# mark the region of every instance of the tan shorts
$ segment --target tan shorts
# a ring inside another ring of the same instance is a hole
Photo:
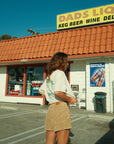
[[[45,129],[51,131],[49,130],[57,131],[67,129],[71,129],[72,127],[71,128],[71,123],[70,112],[68,107],[66,103],[64,102],[56,102],[58,103],[51,104],[49,107],[46,118],[45,125]]]

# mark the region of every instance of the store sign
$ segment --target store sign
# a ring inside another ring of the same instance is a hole
[[[79,91],[79,85],[72,84],[71,87],[73,91]]]
[[[94,63],[90,64],[90,86],[93,87],[105,87],[105,63]]]
[[[73,12],[69,13],[61,14],[62,15],[57,15],[57,30],[59,30],[71,28],[77,27],[81,26],[90,25],[101,23],[111,22],[114,21],[114,4],[110,4],[110,5],[103,6],[89,9],[78,11]]]

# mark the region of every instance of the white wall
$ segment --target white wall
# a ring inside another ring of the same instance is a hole
[[[110,91],[111,99],[110,104],[111,112],[114,112],[114,59],[110,59]]]
[[[2,100],[5,95],[5,91],[6,83],[6,72],[7,68],[5,67],[0,67],[0,102]]]
[[[107,82],[105,83],[106,85],[106,87],[90,87],[90,63],[105,62],[103,61],[99,61],[91,60],[93,61],[88,61],[86,67],[86,79],[87,93],[87,110],[94,110],[94,102],[95,92],[106,92],[107,94],[108,85],[107,87]],[[105,78],[106,82],[108,79],[107,78],[109,77],[106,77],[107,73],[106,71],[105,76],[106,80]],[[105,70],[107,69],[106,66],[107,67],[105,63]]]
[[[108,112],[112,112],[112,88],[111,84],[112,86],[112,82],[114,75],[113,69],[114,69],[113,63],[112,65],[110,59],[111,58],[103,58],[99,59],[91,60],[87,61],[86,70],[86,78],[87,94],[87,110],[94,110],[94,104],[93,100],[95,95],[95,92],[105,92],[107,93],[106,98],[106,111]],[[105,64],[105,87],[90,87],[90,63],[101,63],[104,62]]]
[[[112,87],[112,83],[114,83],[114,58],[104,57],[100,57],[98,58],[93,58],[82,60],[77,60],[75,59],[71,65],[70,80],[70,84],[78,84],[79,86],[79,96],[80,98],[84,98],[85,96],[86,102],[86,109],[94,111],[94,104],[95,92],[105,92],[107,93],[106,98],[106,111],[109,112],[113,112],[114,106],[114,88],[113,88]],[[93,63],[105,63],[105,87],[90,87],[90,64]],[[83,91],[84,87],[86,89],[85,94]],[[112,88],[113,90],[112,92]]]
[[[72,65],[71,63],[70,76],[70,84],[74,84],[79,85],[79,97],[84,99],[85,97],[86,101],[86,109],[94,111],[94,104],[93,100],[95,96],[95,92],[105,92],[107,93],[106,98],[106,108],[107,112],[114,112],[114,87],[112,87],[112,82],[114,86],[114,58],[104,57],[100,57],[102,58],[93,58],[82,60],[77,59],[79,60],[74,59]],[[19,97],[15,97],[5,96],[6,78],[6,72],[7,68],[5,67],[0,67],[0,101],[3,102],[16,102],[20,103],[20,102],[24,103],[28,103],[41,104],[42,106],[43,100],[42,98],[37,98]],[[105,64],[105,87],[90,87],[90,63],[102,63],[104,62]],[[85,93],[84,91],[85,88]]]
[[[78,100],[79,106],[79,107],[83,106],[81,107],[86,107],[86,102],[82,103],[80,101],[81,99],[86,100],[85,94],[86,90],[84,89],[86,89],[85,84],[85,80],[86,82],[85,77],[85,72],[86,68],[85,61],[74,61],[72,65],[71,63],[70,76],[70,84],[79,85],[79,90],[78,94],[79,92],[78,98],[79,102]]]

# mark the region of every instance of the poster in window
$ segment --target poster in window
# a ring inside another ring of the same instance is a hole
[[[105,87],[105,63],[91,63],[90,66],[90,86],[93,87]]]

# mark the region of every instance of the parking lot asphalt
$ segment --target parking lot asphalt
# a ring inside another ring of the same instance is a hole
[[[44,129],[45,119],[46,114],[47,112],[48,106],[44,106],[28,104],[5,103],[4,103],[0,103],[0,144],[45,144],[46,142],[46,133]],[[69,144],[114,144],[114,129],[110,127],[110,123],[113,121],[114,117],[114,113],[98,113],[81,109],[77,109],[76,107],[72,107],[70,108],[71,114],[72,128],[69,139]]]

